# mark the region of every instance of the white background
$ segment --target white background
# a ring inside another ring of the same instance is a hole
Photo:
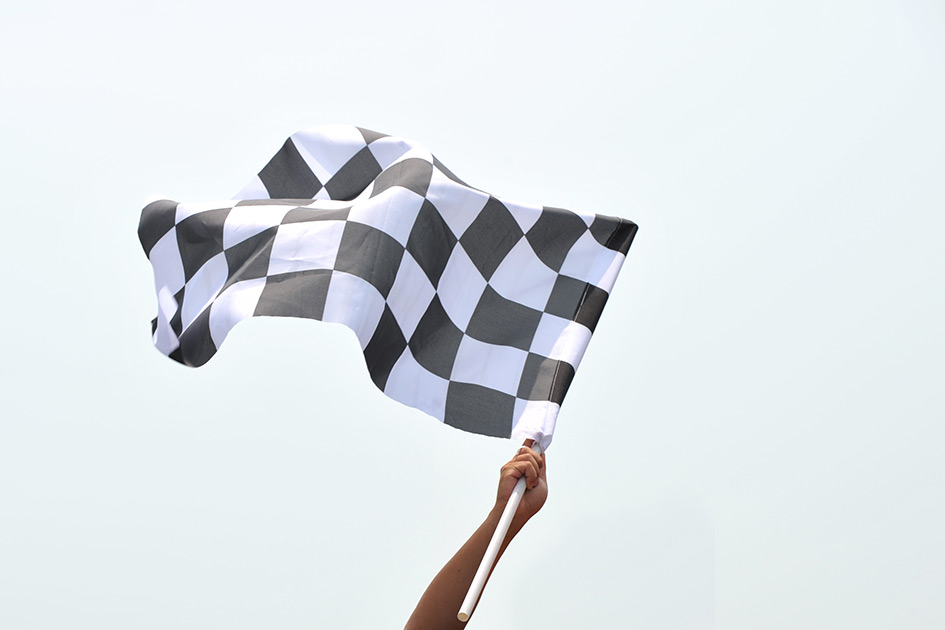
[[[503,559],[471,624],[478,628],[939,628],[945,626],[945,387],[945,116],[945,6],[938,0],[395,3],[243,2],[14,2],[0,8],[0,171],[3,183],[0,468],[0,627],[7,629],[400,628],[431,577],[488,512],[499,467],[515,449],[506,441],[459,433],[384,397],[371,383],[350,330],[308,321],[255,320],[237,326],[216,358],[198,371],[177,365],[151,348],[149,322],[156,312],[150,268],[135,237],[141,203],[155,192],[187,202],[227,198],[263,166],[291,132],[315,124],[348,123],[421,141],[466,182],[509,199],[623,216],[640,224],[640,232],[566,401],[549,455],[550,499]]]

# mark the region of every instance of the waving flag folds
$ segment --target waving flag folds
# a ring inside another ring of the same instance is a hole
[[[152,328],[156,348],[185,365],[199,366],[211,359],[235,323],[252,316],[290,316],[342,323],[357,334],[372,381],[390,397],[461,429],[496,436],[534,439],[548,447],[557,414],[638,227],[626,220],[501,200],[463,183],[418,143],[353,127],[316,127],[293,135],[253,180],[232,199],[208,204],[158,200],[143,208],[138,232],[140,241],[153,266],[159,311]]]

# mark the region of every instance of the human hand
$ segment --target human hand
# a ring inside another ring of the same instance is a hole
[[[535,450],[523,445],[515,457],[503,466],[501,470],[497,493],[496,508],[501,510],[507,502],[518,480],[524,476],[526,480],[526,490],[513,518],[517,522],[522,525],[541,509],[547,497],[548,490],[546,474],[546,454],[539,455]]]
[[[526,489],[499,550],[498,558],[531,516],[539,511],[547,498],[547,488],[545,456],[524,445],[515,456],[502,467],[498,487],[496,503],[485,520],[466,542],[437,574],[424,593],[407,623],[407,630],[422,630],[454,628],[461,630],[465,627],[465,621],[460,621],[457,615],[484,556],[491,547],[490,541],[496,531],[507,503],[518,480],[524,477],[526,481]]]

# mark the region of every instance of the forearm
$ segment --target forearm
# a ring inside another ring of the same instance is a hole
[[[516,455],[501,469],[495,504],[485,520],[439,572],[427,588],[406,626],[406,630],[461,630],[464,626],[457,616],[488,547],[506,506],[519,480],[526,479],[525,492],[516,509],[489,575],[511,541],[529,519],[541,509],[547,495],[545,456],[529,448],[531,443],[527,442]]]
[[[407,622],[406,630],[438,630],[461,629],[466,625],[458,620],[457,614],[483,557],[501,516],[504,506],[497,504],[490,512],[485,520],[439,572],[425,591],[413,614]],[[527,519],[513,518],[506,536],[500,548],[496,563],[514,537],[522,528]]]

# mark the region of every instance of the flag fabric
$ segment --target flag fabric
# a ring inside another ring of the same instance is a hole
[[[628,220],[503,200],[463,183],[419,143],[354,127],[315,127],[292,135],[256,177],[233,198],[221,202],[185,203],[157,200],[144,207],[137,233],[153,267],[159,314],[152,324],[153,340],[159,351],[188,366],[201,366],[214,355],[235,323],[252,316],[300,317],[344,324],[356,333],[372,380],[386,395],[460,429],[495,436],[533,439],[548,447],[559,410],[638,227]]]

